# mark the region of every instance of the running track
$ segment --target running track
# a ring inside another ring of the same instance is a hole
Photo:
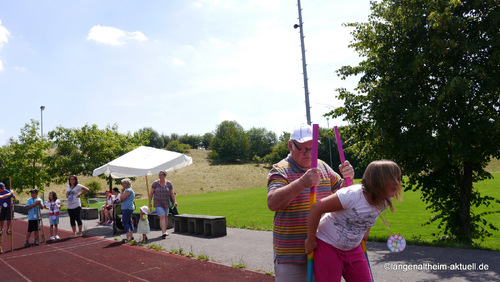
[[[4,253],[0,255],[0,281],[80,281],[191,281],[274,281],[274,276],[256,272],[230,267],[214,263],[202,261],[168,253],[93,237],[69,238],[70,232],[63,230],[59,230],[60,240],[26,248],[24,246],[27,227],[27,221],[19,220],[13,220],[14,233],[13,242],[14,249],[11,253],[8,237],[4,232],[2,245]],[[44,226],[46,238],[50,237],[48,227]],[[29,242],[33,242],[33,233]]]

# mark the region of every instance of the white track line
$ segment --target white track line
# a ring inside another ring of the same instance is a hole
[[[122,271],[117,270],[116,268],[112,267],[106,265],[87,258],[68,251],[66,250],[68,249],[59,248],[55,246],[50,246],[52,247],[59,250],[67,253],[77,257],[93,263],[99,266],[102,266],[110,270],[113,270],[114,272],[118,272],[121,274],[123,274],[141,281],[144,281],[149,282],[149,281],[131,274],[126,273]]]
[[[32,282],[31,281],[28,277],[25,276],[15,268],[9,264],[2,258],[0,258],[1,263],[2,262],[9,267],[16,273],[23,278],[24,278],[24,280]]]

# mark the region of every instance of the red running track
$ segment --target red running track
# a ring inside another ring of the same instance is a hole
[[[2,245],[4,253],[0,255],[0,281],[111,281],[274,281],[274,276],[265,274],[198,260],[132,245],[116,242],[94,237],[69,238],[71,233],[64,230],[58,230],[62,240],[48,242],[39,246],[24,247],[27,226],[27,222],[22,220],[14,220],[13,245],[14,249],[11,253],[8,237],[4,232]],[[46,238],[50,237],[48,227],[44,226]],[[34,233],[32,233],[30,242],[33,243]]]

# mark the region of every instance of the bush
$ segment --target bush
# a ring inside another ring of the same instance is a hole
[[[83,207],[88,207],[88,199],[92,198],[96,198],[97,194],[101,189],[102,188],[100,183],[99,182],[95,180],[85,184],[83,185],[89,189],[89,190],[87,193],[83,194],[82,198],[81,196],[81,203]]]

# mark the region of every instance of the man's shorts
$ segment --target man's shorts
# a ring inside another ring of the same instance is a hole
[[[10,207],[8,208],[2,208],[0,211],[0,221],[9,220],[13,219],[11,217],[11,212]]]
[[[29,220],[28,223],[28,229],[27,233],[28,232],[38,231],[38,220]]]

